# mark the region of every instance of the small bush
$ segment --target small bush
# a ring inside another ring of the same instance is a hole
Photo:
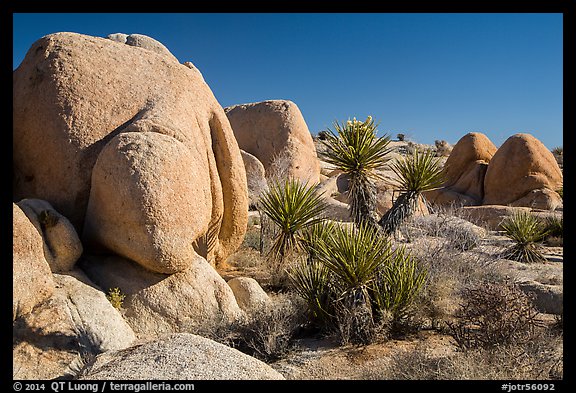
[[[554,155],[562,156],[563,154],[563,147],[559,146],[558,147],[554,147],[551,151]]]
[[[513,240],[515,244],[503,251],[503,257],[512,260],[529,263],[545,261],[540,244],[544,240],[547,235],[547,228],[538,218],[528,212],[522,210],[514,212],[514,214],[504,219],[500,226],[503,229],[505,236]]]
[[[390,356],[390,362],[380,368],[372,368],[363,374],[363,379],[394,380],[558,380],[563,378],[562,345],[561,338],[553,335],[543,334],[522,345],[511,345],[487,348],[478,348],[457,352],[443,356],[432,355],[424,345],[419,345],[414,348],[397,351]]]
[[[544,231],[545,231],[547,235],[555,236],[559,236],[562,237],[563,235],[563,218],[560,218],[555,216],[551,216],[546,218],[544,224],[545,226]]]
[[[305,309],[297,299],[290,299],[285,296],[277,298],[272,306],[266,307],[256,310],[250,314],[247,321],[239,327],[238,336],[236,343],[238,349],[261,360],[268,362],[280,359],[286,355],[290,350],[294,338],[300,328],[304,323],[305,319],[303,310]]]
[[[122,294],[119,288],[110,288],[107,295],[106,296],[108,300],[109,300],[113,307],[119,310],[122,310],[122,305],[126,295]]]
[[[398,136],[397,137],[398,141],[404,141],[405,139],[405,134],[400,133],[396,135]]]
[[[329,131],[323,130],[321,131],[319,131],[317,135],[319,140],[326,140],[330,134]]]
[[[463,350],[474,348],[485,348],[511,344],[525,343],[533,337],[536,331],[537,322],[536,317],[538,313],[534,308],[531,299],[514,284],[506,282],[502,283],[494,283],[487,282],[463,291],[463,302],[456,314],[457,321],[448,323],[449,334],[453,337],[459,347]]]

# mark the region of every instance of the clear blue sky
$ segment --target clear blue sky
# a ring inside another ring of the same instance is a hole
[[[469,131],[483,132],[498,146],[516,132],[531,133],[550,148],[563,145],[563,14],[497,13],[442,14],[438,13],[410,14],[385,13],[365,14],[312,13],[308,14],[177,14],[158,13],[138,14],[50,14],[13,14],[13,68],[17,67],[34,41],[49,33],[68,31],[103,37],[116,32],[145,34],[161,41],[181,62],[192,61],[201,72],[222,106],[274,99],[290,99],[299,106],[312,133],[331,127],[334,120],[343,121],[353,117],[364,120],[370,114],[378,122],[380,134],[386,133],[394,137],[400,132],[416,142],[431,144],[438,138],[454,144]]]

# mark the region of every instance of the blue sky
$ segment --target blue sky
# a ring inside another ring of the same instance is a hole
[[[353,117],[364,120],[369,114],[379,123],[379,135],[404,133],[410,139],[420,143],[433,144],[437,138],[454,144],[468,132],[483,132],[498,146],[514,133],[527,132],[540,139],[549,149],[563,145],[563,14],[499,13],[478,14],[434,13],[412,14],[383,13],[361,14],[323,13],[233,14],[155,13],[139,14],[115,13],[53,14],[13,14],[13,68],[17,67],[34,41],[49,33],[68,31],[103,37],[116,32],[146,34],[163,43],[181,62],[192,61],[199,69],[222,106],[274,99],[290,99],[298,105],[312,133],[331,127],[335,120],[341,122]]]

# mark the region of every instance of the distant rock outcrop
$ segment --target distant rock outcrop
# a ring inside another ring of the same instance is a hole
[[[476,205],[481,204],[484,194],[483,186],[485,174],[489,163],[498,148],[483,134],[474,132],[464,135],[453,148],[444,166],[443,172],[445,179],[442,188],[424,193],[426,197],[429,201],[438,204],[448,204],[453,203],[467,205]]]
[[[562,205],[562,199],[556,191],[562,187],[563,181],[562,172],[553,155],[538,139],[528,134],[516,134],[508,138],[500,148],[496,148],[483,133],[470,133],[462,137],[454,147],[444,166],[445,181],[443,187],[425,193],[426,199],[435,204],[453,204],[461,206],[496,205],[528,207],[538,209],[553,210]]]
[[[263,164],[267,172],[267,177],[271,177],[271,167],[274,163],[279,164],[288,176],[292,176],[305,182],[318,183],[320,172],[320,165],[314,143],[307,125],[298,107],[294,102],[286,100],[271,100],[262,102],[237,105],[225,108],[225,111],[241,149],[257,157]]]
[[[562,200],[556,192],[563,185],[563,178],[562,173],[554,156],[539,140],[529,134],[520,133],[509,137],[493,156],[484,179],[484,205],[499,205],[522,206],[548,210],[553,210],[562,204]]]
[[[226,115],[199,72],[181,64],[157,41],[141,35],[128,35],[124,45],[121,36],[107,39],[72,33],[56,33],[45,36],[34,43],[21,64],[13,73],[13,131],[14,199],[39,198],[47,201],[59,212],[70,220],[87,245],[94,249],[105,249],[131,258],[149,268],[165,272],[186,269],[187,261],[174,261],[176,244],[167,237],[182,237],[186,240],[195,240],[196,251],[212,263],[223,261],[241,244],[246,229],[247,213],[247,195],[245,171],[239,148]],[[107,209],[100,211],[103,196],[95,192],[108,191],[104,201],[111,206],[123,206],[132,211],[131,216]],[[121,174],[99,157],[103,151],[126,171]],[[147,194],[144,188],[151,185],[157,187],[154,195]],[[163,202],[161,215],[150,203]],[[135,207],[142,207],[141,217],[134,217]],[[188,244],[178,257],[191,254]],[[140,235],[137,242],[131,237],[132,229]],[[154,159],[142,156],[142,150],[154,155]],[[138,245],[127,254],[127,245]],[[108,236],[104,230],[119,228]],[[170,194],[177,197],[169,203],[166,199]],[[166,171],[181,165],[172,175]],[[141,234],[151,229],[146,240]],[[157,259],[153,264],[151,254]]]

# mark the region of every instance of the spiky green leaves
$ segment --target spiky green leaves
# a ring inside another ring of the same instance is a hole
[[[510,216],[504,219],[500,225],[501,228],[504,232],[505,236],[514,241],[514,245],[511,246],[504,251],[504,257],[514,260],[528,263],[545,261],[539,242],[542,242],[548,233],[548,229],[538,218],[526,211],[521,210],[515,212]]]
[[[268,191],[264,192],[260,199],[260,204],[263,212],[278,226],[279,230],[278,234],[270,251],[273,257],[282,258],[290,252],[302,248],[297,236],[300,231],[321,221],[323,212],[326,208],[326,204],[322,196],[315,191],[314,185],[309,185],[292,178],[289,178],[283,181],[270,183]]]
[[[336,226],[330,236],[325,241],[318,244],[317,253],[318,260],[322,263],[336,276],[338,284],[343,292],[356,288],[365,287],[371,284],[376,277],[376,273],[381,266],[389,260],[391,251],[391,244],[387,237],[380,236],[372,226],[362,224],[357,227],[349,226]]]
[[[419,193],[440,187],[444,181],[441,162],[435,156],[431,150],[427,150],[423,152],[415,150],[412,155],[407,156],[402,159],[395,162],[390,166],[392,170],[398,177],[398,186],[400,190],[406,192],[410,191]]]
[[[370,115],[364,123],[355,119],[344,124],[334,123],[335,132],[331,130],[325,134],[325,139],[321,141],[327,149],[322,155],[324,160],[341,170],[349,176],[350,184],[349,192],[350,202],[350,211],[355,223],[359,224],[365,221],[371,222],[375,224],[376,220],[373,216],[376,205],[376,194],[373,181],[379,177],[376,170],[381,168],[389,160],[388,156],[391,150],[389,147],[390,139],[387,135],[381,138],[376,137],[376,126]]]
[[[380,168],[389,160],[388,154],[391,150],[388,146],[390,142],[389,136],[385,136],[379,139],[376,135],[376,130],[377,126],[370,116],[365,122],[354,120],[341,125],[337,121],[333,123],[336,133],[329,129],[330,133],[326,134],[326,139],[321,142],[328,148],[324,154],[324,159],[329,163],[346,173],[353,173],[362,174],[367,177],[371,177],[376,176],[374,170]]]
[[[393,204],[392,208],[388,210],[378,222],[386,234],[392,234],[409,218],[414,214],[419,204],[422,192],[431,190],[440,187],[444,180],[441,162],[436,158],[431,150],[427,150],[423,152],[415,150],[412,155],[407,156],[389,165],[398,178],[396,182],[401,194],[397,200]]]
[[[379,278],[375,282],[373,288],[375,301],[378,305],[377,309],[386,310],[391,313],[394,320],[399,320],[405,317],[408,309],[417,294],[421,289],[425,282],[427,274],[425,270],[420,267],[415,260],[406,250],[403,246],[395,250],[392,258],[379,272]]]

